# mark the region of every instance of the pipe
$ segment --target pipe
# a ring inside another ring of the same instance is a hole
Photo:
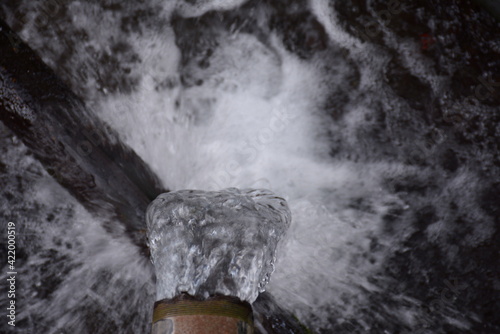
[[[242,301],[235,297],[221,296],[214,296],[204,300],[196,298],[187,294],[182,294],[172,299],[166,299],[156,302],[154,306],[152,332],[152,334],[254,334],[252,309],[249,303]]]

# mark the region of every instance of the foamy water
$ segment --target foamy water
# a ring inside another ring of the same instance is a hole
[[[223,33],[216,39],[219,46],[210,59],[210,67],[203,69],[189,63],[183,67],[183,74],[203,81],[203,85],[158,92],[152,86],[163,78],[179,78],[179,67],[166,65],[180,62],[171,32],[165,32],[163,47],[143,49],[141,56],[150,72],[143,76],[139,90],[127,96],[120,95],[104,99],[99,109],[103,118],[123,135],[123,139],[145,159],[171,189],[220,189],[228,187],[266,187],[286,198],[289,203],[294,220],[268,289],[288,308],[305,320],[314,313],[320,325],[327,326],[332,305],[338,305],[349,317],[354,311],[340,299],[345,294],[359,295],[361,288],[377,290],[365,280],[383,262],[360,258],[370,251],[370,238],[380,235],[382,215],[392,206],[407,208],[409,204],[382,187],[383,176],[393,170],[404,172],[407,167],[400,163],[366,162],[359,164],[348,159],[335,159],[328,156],[329,142],[324,134],[328,129],[321,108],[330,93],[347,78],[352,69],[333,47],[327,62],[320,58],[307,62],[299,59],[285,49],[276,36],[271,34],[267,46],[249,33]],[[371,112],[368,102],[353,106],[344,128],[335,130],[354,141],[355,131],[365,114]],[[367,198],[370,209],[365,212],[349,208],[349,201],[354,198]],[[326,72],[326,63],[334,64]],[[373,258],[385,256],[374,253]],[[373,77],[365,79],[373,84]],[[395,240],[386,240],[387,245]],[[374,71],[367,66],[366,71]]]
[[[59,73],[77,88],[100,117],[120,133],[122,140],[133,148],[161,178],[165,186],[172,190],[188,189],[217,190],[230,187],[247,188],[267,188],[287,200],[294,220],[277,258],[276,268],[267,290],[277,298],[281,305],[311,327],[329,332],[336,324],[354,323],[359,331],[378,332],[367,319],[381,317],[389,323],[388,314],[398,318],[396,328],[409,333],[424,328],[435,319],[403,282],[395,282],[386,263],[396,255],[408,252],[407,239],[420,232],[450,261],[457,261],[458,247],[476,247],[489,238],[495,231],[493,218],[475,204],[484,183],[472,159],[451,172],[437,162],[448,146],[457,150],[450,133],[416,116],[419,105],[428,102],[418,97],[403,98],[387,80],[389,65],[419,78],[434,95],[445,95],[450,79],[448,73],[436,73],[432,62],[419,51],[418,41],[402,38],[383,25],[380,35],[387,47],[383,48],[352,35],[340,24],[339,13],[325,1],[314,0],[289,11],[308,11],[324,28],[328,45],[309,56],[301,56],[285,43],[278,29],[268,29],[273,10],[265,4],[255,4],[248,13],[249,23],[255,30],[229,25],[223,15],[235,12],[244,1],[151,2],[146,5],[151,9],[137,29],[124,33],[124,18],[135,13],[135,5],[114,11],[79,2],[70,2],[65,24],[86,31],[88,37],[75,43],[80,53],[70,57],[70,69],[90,64],[89,78],[81,82],[75,74]],[[130,244],[101,235],[100,222],[94,222],[81,230],[79,226],[90,220],[76,203],[79,212],[67,240],[80,239],[83,252],[70,248],[68,257],[81,264],[65,273],[50,305],[67,305],[57,313],[57,328],[78,323],[78,316],[66,311],[91,295],[98,299],[99,285],[93,271],[112,265],[112,277],[140,293],[142,283],[149,302],[152,294],[151,273]],[[94,74],[104,62],[97,56],[108,53],[129,70],[126,74],[110,72],[109,77],[133,79],[133,88],[113,91]],[[47,36],[38,38],[34,27],[27,25],[22,34],[34,48],[56,45],[44,52],[44,60],[54,67],[65,42]],[[464,331],[469,327],[476,314],[461,315],[455,303],[448,303],[438,311],[442,323]],[[457,245],[449,240],[458,232],[453,224],[461,216],[475,223]],[[208,19],[211,28],[178,23],[208,13],[212,10],[221,12]],[[415,226],[413,216],[432,205],[432,214],[424,227]],[[38,188],[38,202],[55,195],[54,186]],[[443,98],[444,111],[466,107],[460,99],[450,102]],[[129,48],[125,53],[112,51],[112,44],[123,42]],[[197,40],[189,36],[188,28],[207,35]],[[78,284],[91,286],[75,295],[70,293]],[[469,154],[480,160],[483,152]],[[147,301],[129,303],[146,307]],[[50,236],[59,234],[51,230],[42,232]],[[114,318],[120,319],[121,310],[115,310]],[[170,19],[175,12],[177,21],[170,25]],[[373,304],[380,304],[380,310],[373,310]],[[130,53],[140,61],[131,61]],[[105,299],[98,303],[105,308]]]

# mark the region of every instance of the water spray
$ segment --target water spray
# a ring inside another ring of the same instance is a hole
[[[152,334],[176,333],[207,333],[253,333],[253,315],[251,306],[260,292],[264,291],[274,269],[276,249],[279,241],[289,226],[291,219],[290,211],[284,199],[276,196],[268,190],[242,190],[232,188],[214,192],[193,190],[185,190],[162,194],[150,204],[147,214],[148,238],[152,261],[155,267],[157,282],[156,301],[153,314]]]

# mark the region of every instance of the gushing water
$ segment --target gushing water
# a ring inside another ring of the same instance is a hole
[[[157,173],[169,189],[267,188],[284,196],[294,217],[267,290],[313,329],[346,333],[412,333],[426,329],[435,332],[466,332],[489,321],[486,303],[496,284],[487,264],[498,218],[499,180],[495,150],[498,134],[494,94],[467,104],[463,97],[471,86],[485,96],[499,84],[490,77],[498,61],[498,43],[481,41],[476,50],[462,44],[449,31],[469,32],[470,15],[446,17],[445,13],[462,13],[457,4],[447,6],[419,0],[420,12],[395,0],[387,9],[380,1],[295,1],[289,6],[280,1],[150,1],[125,4],[68,1],[64,12],[48,24],[29,20],[20,33],[42,56]],[[31,334],[40,318],[51,328],[77,328],[80,333],[102,333],[124,328],[143,329],[154,290],[149,267],[127,242],[105,235],[99,221],[93,220],[48,177],[28,154],[5,135],[6,201],[3,210],[24,224],[23,233],[37,233],[36,243],[20,238],[20,247],[26,249],[26,281],[22,287],[29,295],[30,306],[20,314]],[[434,50],[422,50],[419,37],[431,29],[437,43]],[[497,56],[476,66],[470,59],[480,50],[489,50]],[[28,18],[42,16],[33,1],[19,1]],[[89,320],[99,319],[103,309],[110,310],[106,329],[92,327]],[[135,312],[116,301],[123,295],[134,295]],[[198,291],[193,282],[184,281],[182,289]],[[470,76],[459,73],[463,67],[481,72]],[[123,324],[124,313],[136,322]],[[487,77],[491,86],[479,86]],[[484,295],[475,287],[483,286]],[[442,13],[433,13],[437,5]]]
[[[274,269],[276,247],[290,223],[290,212],[285,201],[266,190],[240,190],[232,188],[215,192],[187,190],[172,192],[161,195],[149,206],[147,214],[148,236],[152,259],[156,273],[157,300],[172,298],[185,292],[193,296],[207,297],[217,294],[237,297],[250,303],[254,302],[259,292],[263,292]]]

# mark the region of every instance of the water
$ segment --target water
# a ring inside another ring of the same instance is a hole
[[[185,292],[193,296],[207,297],[217,294],[237,297],[252,304],[265,288],[274,269],[277,245],[290,223],[290,212],[285,201],[267,190],[241,190],[231,188],[215,192],[186,190],[162,194],[148,207],[147,217],[149,246],[156,274],[156,300],[170,299]]]
[[[4,2],[2,15],[13,25],[15,8],[26,15],[26,24],[17,23],[16,30],[71,87],[151,166],[169,189],[267,188],[287,199],[293,219],[267,290],[307,325],[320,333],[447,333],[493,333],[499,331],[496,308],[498,263],[499,133],[499,24],[471,2],[447,5],[424,1],[407,3],[372,1],[339,2],[314,0],[285,5],[278,1],[249,1],[239,10],[241,1],[146,1],[140,4],[91,4],[70,0],[48,19],[34,2]],[[109,237],[102,229],[102,222],[92,218],[47,175],[5,128],[2,139],[2,221],[15,220],[27,235],[20,238],[20,329],[30,333],[78,332],[82,333],[145,332],[154,299],[153,269],[126,238]]]

